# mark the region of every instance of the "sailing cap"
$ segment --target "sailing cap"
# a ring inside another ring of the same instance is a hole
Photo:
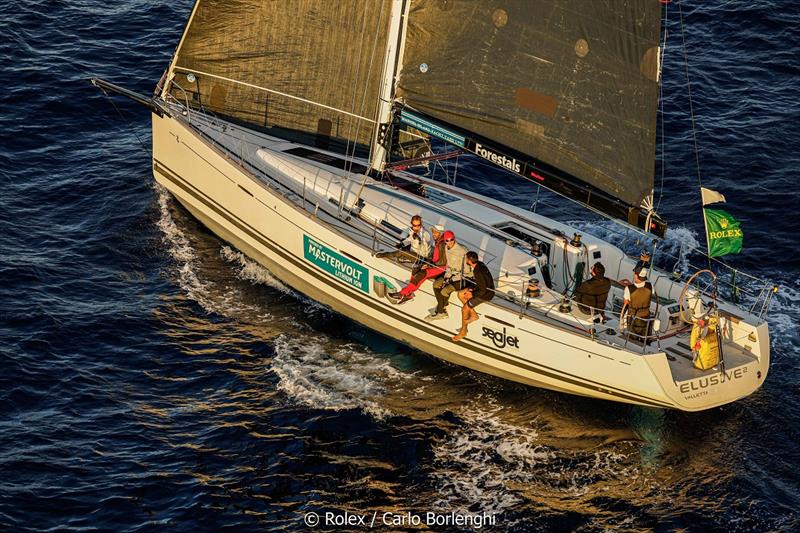
[[[440,224],[436,224],[432,229],[434,229],[438,232],[441,233],[445,231],[445,230],[444,226]]]
[[[454,240],[455,238],[455,234],[451,231],[446,231],[443,236],[444,240],[450,240],[450,239]]]

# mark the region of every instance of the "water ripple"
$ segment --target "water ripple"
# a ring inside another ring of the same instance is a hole
[[[800,13],[790,1],[704,2],[683,6],[703,185],[723,191],[746,231],[746,253],[729,258],[733,264],[780,283],[770,318],[773,365],[764,387],[749,399],[706,413],[685,414],[628,407],[532,389],[448,365],[370,331],[291,290],[262,267],[210,234],[161,188],[151,183],[149,119],[139,105],[107,98],[87,84],[91,76],[105,77],[144,94],[151,92],[178,41],[193,2],[25,0],[0,4],[0,54],[7,60],[0,97],[0,127],[5,132],[0,158],[0,441],[0,530],[92,529],[130,531],[161,529],[298,530],[304,512],[496,512],[500,530],[796,530],[800,528],[798,483],[800,403],[794,378],[800,368],[800,266],[796,258],[800,117],[797,104]],[[658,152],[666,173],[659,207],[673,229],[661,248],[680,256],[672,269],[687,271],[694,258],[684,250],[702,245],[702,227],[676,2],[670,2],[670,36],[664,60],[664,130],[669,141]],[[485,164],[461,160],[458,184],[529,208],[537,196],[530,183],[508,179]],[[635,251],[642,243],[543,191],[536,209]]]

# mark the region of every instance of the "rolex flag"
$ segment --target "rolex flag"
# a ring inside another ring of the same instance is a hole
[[[704,214],[705,218],[709,252],[709,257],[716,257],[740,252],[742,248],[743,236],[739,221],[725,211],[718,209],[714,209],[704,208]]]

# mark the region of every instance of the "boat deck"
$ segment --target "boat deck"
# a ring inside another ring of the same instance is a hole
[[[563,298],[559,292],[543,288],[539,298],[522,297],[523,291],[506,290],[510,287],[522,287],[506,280],[512,275],[527,280],[529,275],[517,266],[520,259],[531,259],[527,244],[511,240],[494,227],[470,218],[462,213],[489,212],[503,222],[502,209],[488,211],[484,206],[471,204],[451,191],[439,191],[429,186],[427,197],[402,191],[364,176],[365,168],[357,161],[350,167],[343,169],[339,157],[253,132],[201,114],[192,114],[192,124],[220,147],[238,158],[267,186],[278,190],[300,208],[312,213],[322,222],[373,254],[393,249],[412,214],[422,213],[428,224],[443,223],[459,235],[459,241],[471,249],[483,251],[482,259],[492,271],[498,285],[497,296],[488,305],[502,308],[637,354],[666,352],[675,382],[694,379],[714,370],[701,371],[693,366],[687,332],[646,344],[634,340],[620,327],[619,320],[607,309],[610,319],[602,323],[579,311],[575,304],[568,313],[558,310]],[[725,345],[725,367],[731,368],[751,362],[756,357],[736,347]],[[530,222],[540,230],[550,231],[552,238],[564,235],[566,226],[556,222],[549,228]],[[459,203],[460,215],[447,207]],[[507,284],[501,291],[499,277]],[[398,264],[410,272],[410,264]],[[305,157],[297,155],[300,150],[307,152]],[[282,174],[283,179],[276,179],[276,174]],[[422,292],[431,292],[429,286]]]
[[[692,362],[692,356],[689,344],[689,333],[676,338],[675,342],[663,347],[670,363],[673,379],[676,383],[692,380],[706,375],[718,373],[721,369],[721,364],[706,370],[702,370],[695,367]],[[733,344],[727,343],[722,346],[723,363],[725,370],[731,370],[738,367],[749,364],[757,359],[754,355]]]

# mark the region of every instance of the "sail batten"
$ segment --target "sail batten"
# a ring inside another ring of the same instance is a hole
[[[202,76],[206,76],[220,80],[244,86],[266,92],[279,96],[316,106],[372,123],[376,123],[374,119],[351,113],[343,109],[338,109],[319,102],[315,102],[301,97],[245,82],[201,71],[185,68],[178,68],[179,73],[191,73]]]
[[[578,10],[567,0],[488,0],[484,2],[413,0],[409,17],[408,37],[398,93],[402,102],[421,113],[531,157],[631,206],[640,207],[653,190],[661,8],[657,0],[614,0],[581,3]]]

